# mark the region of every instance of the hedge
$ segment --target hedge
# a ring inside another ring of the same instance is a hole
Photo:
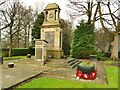
[[[33,48],[13,48],[12,51],[12,56],[20,56],[29,54],[34,55],[35,49]],[[2,55],[3,57],[7,57],[9,54],[9,49],[7,48],[2,48]]]
[[[4,57],[8,56],[9,49],[5,48],[2,48],[2,56]]]
[[[104,56],[110,58],[111,56],[111,52],[105,52],[104,54],[106,55]],[[120,59],[120,51],[118,51],[118,56]]]

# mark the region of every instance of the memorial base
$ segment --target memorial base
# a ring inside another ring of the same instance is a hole
[[[63,50],[47,50],[47,57],[51,56],[51,58],[59,59],[63,57]]]

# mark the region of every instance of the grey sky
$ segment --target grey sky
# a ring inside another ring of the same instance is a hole
[[[67,6],[66,5],[68,2],[68,0],[20,0],[20,1],[29,6],[30,4],[34,9],[38,7],[38,10],[41,12],[45,7],[48,3],[57,3],[61,9],[60,16],[62,19],[68,19],[67,12],[66,13]]]
[[[38,7],[38,11],[40,11],[40,12],[43,11],[44,8],[45,8],[45,7],[48,3],[57,3],[61,9],[61,12],[60,12],[60,18],[69,20],[69,15],[67,15],[67,12],[70,11],[70,9],[68,9],[67,4],[69,3],[69,0],[19,0],[24,3],[22,3],[28,6],[31,5],[35,9]],[[97,28],[100,28],[101,26],[99,22],[96,23],[96,25],[95,25]],[[73,23],[74,23],[74,26],[78,23],[78,20],[75,19]],[[107,10],[105,9],[105,7],[103,9],[104,12],[106,12]],[[114,10],[116,8],[112,7],[112,10]],[[80,17],[83,18],[83,17]],[[84,1],[84,0],[83,0]],[[112,0],[111,0],[112,1]],[[114,1],[114,0],[113,0]],[[85,18],[85,17],[84,18]],[[79,18],[80,19],[80,18]]]

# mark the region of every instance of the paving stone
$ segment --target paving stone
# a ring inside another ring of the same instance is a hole
[[[76,71],[75,69],[71,69],[70,66],[67,65],[67,62],[63,62],[66,60],[60,59],[50,59],[50,61],[48,61],[48,63],[43,66],[40,65],[40,62],[39,62],[35,60],[31,60],[25,59],[27,60],[23,59],[25,60],[18,60],[6,61],[3,63],[2,70],[2,82],[3,80],[2,84],[2,88],[7,88],[16,84],[17,84],[17,83],[29,78],[38,74],[42,72],[43,72],[43,76],[64,79],[74,80],[78,81],[93,82],[98,83],[102,83],[106,84],[107,82],[106,76],[105,74],[104,63],[98,61],[96,67],[97,65],[97,78],[99,79],[91,80],[85,80],[81,79],[77,80],[76,75],[75,77]],[[8,68],[8,63],[10,62],[14,62],[15,65],[14,68]],[[102,72],[102,76],[101,74]]]
[[[15,66],[13,67],[15,68],[8,68],[7,64],[12,61],[6,61],[5,63],[4,61],[3,68],[3,72],[2,70],[3,76],[2,74],[3,83],[2,88],[7,88],[13,85],[15,85],[15,84],[20,82],[33,76],[38,74],[42,72],[41,68],[40,70],[40,65],[31,63],[27,64],[29,63],[19,63],[19,60],[16,64],[16,61],[14,61]]]

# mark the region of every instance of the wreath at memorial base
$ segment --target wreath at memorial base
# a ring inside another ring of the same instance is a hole
[[[79,66],[78,64],[76,71],[76,77],[77,77],[88,80],[92,80],[96,79],[96,74],[97,76],[96,69],[95,71],[94,66]]]

